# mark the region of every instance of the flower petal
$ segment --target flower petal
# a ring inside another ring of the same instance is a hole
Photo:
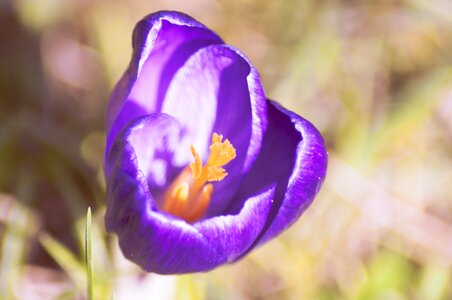
[[[247,199],[242,209],[237,214],[233,215],[218,216],[204,220],[194,225],[217,251],[225,256],[228,262],[233,262],[239,258],[250,248],[264,228],[271,208],[275,190],[275,186],[268,186],[262,192]]]
[[[123,130],[116,140],[108,158],[108,163],[111,167],[107,175],[107,199],[106,226],[108,231],[117,233],[122,251],[126,257],[140,265],[146,270],[163,274],[184,273],[210,270],[224,263],[233,261],[242,255],[252,244],[263,229],[272,205],[274,186],[270,186],[256,197],[251,197],[237,214],[233,215],[210,218],[193,225],[158,210],[143,173],[143,166],[137,154],[142,146],[140,138],[149,135],[156,139],[159,133],[163,133],[161,138],[165,140],[178,132],[178,124],[172,117],[162,114],[155,114],[135,120]]]
[[[268,105],[275,107],[270,109],[275,115],[279,113],[292,123],[293,130],[299,134],[301,138],[295,149],[296,156],[292,172],[288,180],[288,184],[283,197],[279,198],[275,195],[274,204],[278,208],[277,212],[271,212],[271,215],[267,222],[270,226],[266,229],[259,242],[260,244],[265,242],[279,234],[295,222],[309,206],[319,191],[322,185],[326,175],[328,155],[325,146],[323,138],[316,128],[308,121],[296,114],[285,109],[274,101]],[[280,127],[279,129],[284,131],[284,127]]]
[[[233,214],[242,206],[245,195],[255,195],[267,187],[272,186],[276,187],[273,201],[273,205],[265,226],[263,230],[253,246],[264,243],[279,234],[297,220],[310,204],[319,190],[326,175],[327,155],[322,137],[315,127],[305,119],[283,108],[275,102],[268,101],[268,129],[265,136],[260,154],[253,167],[244,179],[235,199],[228,211]]]
[[[132,122],[133,126],[129,128],[127,136],[122,135],[128,140],[123,141],[119,138],[115,143],[127,143],[133,148],[134,154],[131,158],[133,158],[138,170],[146,181],[152,193],[168,185],[170,180],[174,178],[180,170],[174,169],[173,164],[174,153],[181,138],[182,134],[179,124],[175,119],[168,115],[162,114],[152,114],[147,116],[139,118]],[[115,152],[123,148],[112,148],[112,152]],[[111,157],[117,154],[111,152]],[[111,163],[106,165],[111,168]],[[107,167],[107,175],[110,173]]]
[[[230,200],[235,193],[242,180],[242,175],[247,173],[250,169],[255,161],[261,149],[263,137],[267,127],[267,109],[266,98],[258,72],[246,56],[237,49],[229,45],[222,45],[223,48],[227,48],[235,53],[249,66],[250,70],[246,78],[246,83],[240,83],[237,76],[232,71],[224,73],[222,84],[220,87],[216,122],[214,126],[214,131],[224,133],[233,143],[233,145],[242,147],[247,144],[247,152],[242,154],[239,152],[237,156],[242,155],[244,160],[242,165],[241,160],[233,161],[227,165],[228,172],[234,176],[229,175],[227,179],[217,183],[215,187],[217,193],[215,193],[208,211],[208,216],[212,216],[222,212],[229,206]],[[237,112],[245,109],[244,103],[245,99],[249,102],[251,107],[251,119],[246,119],[244,115]],[[247,87],[247,95],[240,94],[244,92],[238,88],[233,89],[231,86],[242,84]],[[246,129],[250,126],[250,134],[249,137]]]
[[[139,22],[135,28],[133,38],[133,56],[128,69],[120,80],[112,93],[107,111],[107,154],[114,139],[121,129],[130,121],[137,117],[159,111],[170,81],[181,65],[195,52],[199,49],[209,45],[223,43],[217,35],[195,20],[183,13],[162,11],[157,13],[149,15]]]
[[[240,182],[242,174],[248,170],[258,153],[266,123],[265,98],[257,73],[254,69],[239,51],[223,45],[214,45],[201,49],[193,54],[175,75],[169,87],[167,96],[163,103],[162,111],[174,117],[180,122],[184,132],[184,138],[180,143],[180,149],[188,149],[193,144],[205,161],[208,155],[208,149],[213,131],[221,134],[233,144],[237,152],[237,157],[226,166],[229,175],[222,182],[216,182],[214,188],[215,192],[209,210],[210,215],[214,215],[228,205],[228,201],[235,192]],[[185,166],[193,159],[190,152],[182,150],[176,153],[174,164],[179,167]]]

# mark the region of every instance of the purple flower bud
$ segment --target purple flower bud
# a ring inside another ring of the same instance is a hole
[[[107,141],[105,163],[107,186],[106,230],[117,233],[123,254],[149,272],[164,274],[185,273],[211,270],[220,265],[238,260],[254,248],[278,235],[296,221],[310,204],[322,185],[326,173],[327,155],[322,137],[314,126],[304,119],[266,98],[256,69],[240,51],[226,44],[214,32],[183,13],[162,11],[148,16],[138,23],[133,33],[133,55],[129,66],[112,93],[107,112]]]

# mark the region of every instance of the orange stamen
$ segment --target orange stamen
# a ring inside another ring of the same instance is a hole
[[[200,157],[193,146],[189,147],[195,160],[179,174],[169,187],[163,198],[163,210],[181,218],[189,222],[194,222],[200,219],[205,213],[210,202],[213,191],[213,186],[210,182],[223,180],[228,174],[222,167],[236,157],[236,150],[228,140],[222,141],[224,136],[213,133],[212,138],[212,142],[209,148],[210,152],[206,165],[203,165]]]

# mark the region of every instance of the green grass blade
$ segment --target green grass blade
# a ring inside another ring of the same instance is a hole
[[[85,232],[85,260],[87,275],[87,291],[88,295],[87,296],[88,300],[93,300],[93,273],[92,250],[92,231],[91,210],[89,206],[87,213]]]
[[[84,274],[83,266],[82,262],[77,259],[72,252],[59,242],[47,234],[43,233],[39,237],[39,241],[44,248],[50,255],[62,268],[65,272],[80,289],[85,285],[83,280]]]
[[[14,291],[22,275],[23,266],[26,252],[27,239],[30,233],[29,228],[36,228],[35,216],[25,207],[20,204],[14,197],[0,194],[0,231],[1,235],[0,242],[0,299],[14,299]]]

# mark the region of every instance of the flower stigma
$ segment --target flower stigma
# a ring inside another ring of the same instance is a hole
[[[213,186],[211,182],[223,180],[228,174],[223,167],[236,157],[236,150],[227,138],[223,142],[223,136],[213,132],[211,144],[209,148],[210,152],[207,162],[204,166],[200,157],[193,145],[189,148],[195,160],[181,172],[171,184],[165,193],[163,199],[162,210],[181,218],[188,222],[192,223],[202,218],[206,211],[210,202],[213,191]]]

